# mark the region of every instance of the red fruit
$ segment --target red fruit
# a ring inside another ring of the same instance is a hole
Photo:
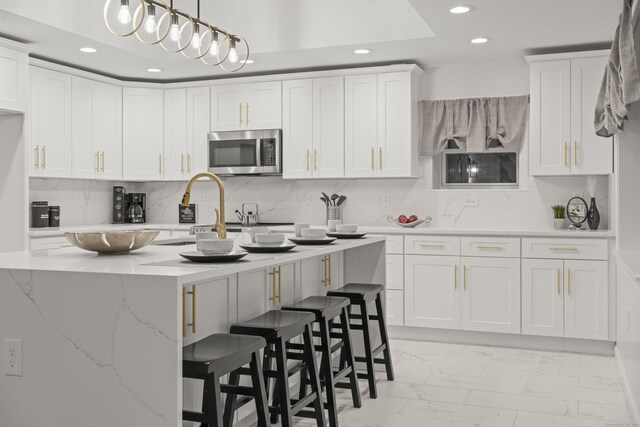
[[[418,220],[418,217],[416,215],[412,215],[408,218],[408,222],[414,222]]]
[[[400,215],[399,218],[399,222],[404,224],[409,222],[408,218],[404,215]]]

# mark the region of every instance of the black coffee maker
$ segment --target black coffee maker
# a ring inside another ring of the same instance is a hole
[[[126,193],[126,207],[125,211],[126,217],[126,223],[132,223],[137,224],[146,222],[146,193]]]

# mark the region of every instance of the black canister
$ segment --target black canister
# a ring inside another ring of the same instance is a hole
[[[33,201],[32,206],[31,212],[32,226],[34,228],[40,228],[49,226],[49,209],[47,201]]]
[[[49,212],[48,223],[49,227],[59,227],[60,225],[60,206],[49,206],[48,211]]]

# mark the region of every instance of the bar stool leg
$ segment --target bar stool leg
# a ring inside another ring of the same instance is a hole
[[[267,427],[269,418],[268,413],[268,402],[264,385],[265,382],[262,369],[259,352],[253,352],[250,364],[250,368],[253,387],[255,394],[255,401],[257,412],[258,421],[257,426],[260,427]]]
[[[286,352],[285,342],[282,339],[278,338],[276,342],[276,388],[274,391],[274,399],[278,396],[281,419],[281,423],[282,427],[292,427],[293,423],[290,402],[291,402],[288,385],[288,372]],[[271,422],[274,423],[272,416]]]
[[[223,427],[223,406],[222,402],[220,382],[218,377],[214,375],[210,375],[205,380],[205,388],[206,394],[203,400],[203,413],[207,421],[203,424],[209,427]]]
[[[387,330],[382,307],[381,294],[382,293],[378,293],[375,301],[378,321],[381,336],[381,340],[385,347],[383,351],[385,368],[386,369],[387,379],[392,382],[395,378],[391,356],[391,352],[389,343]]]
[[[324,404],[323,406],[322,392],[318,372],[316,365],[315,350],[311,329],[311,325],[307,325],[303,335],[305,348],[304,353],[308,370],[310,387],[312,392],[316,393],[317,397],[314,402],[314,406],[317,425],[319,427],[325,427]]]
[[[231,393],[227,394],[224,411],[223,418],[224,422],[224,426],[231,426],[236,407],[236,402],[237,396]],[[228,384],[238,386],[240,378],[239,372],[236,370],[230,373],[229,378]]]
[[[367,373],[366,378],[367,376],[369,387],[369,392],[370,398],[374,399],[377,398],[377,390],[375,376],[375,372],[369,325],[369,315],[367,307],[367,303],[363,301],[363,302],[359,304],[362,323],[363,338],[364,344],[365,358]]]
[[[329,417],[329,423],[330,427],[338,427],[338,419],[336,403],[335,388],[335,383],[333,373],[333,364],[331,358],[331,341],[328,322],[326,318],[324,318],[319,322],[320,324],[321,346],[323,350],[322,355],[321,371],[323,374],[327,397],[327,409]]]
[[[352,370],[348,377],[351,385],[351,393],[354,407],[358,408],[362,407],[361,397],[359,387],[355,358],[353,351],[351,335],[347,308],[343,308],[340,318],[340,322],[342,327],[342,332],[344,344],[343,348],[341,350],[341,365],[340,369],[342,370],[346,365],[342,365],[344,360],[345,364],[350,365]]]

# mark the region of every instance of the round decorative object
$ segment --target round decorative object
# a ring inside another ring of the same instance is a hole
[[[196,32],[196,24],[195,19],[186,13],[176,9],[174,9],[171,14],[163,15],[158,22],[158,27],[163,28],[168,25],[169,29],[168,37],[159,42],[159,45],[166,50],[172,52],[181,52],[191,45],[192,40]]]
[[[151,243],[158,235],[160,231],[148,230],[124,230],[120,231],[109,231],[103,232],[99,231],[91,232],[66,232],[65,235],[68,241],[77,247],[89,251],[97,252],[100,254],[124,254],[141,248]]]
[[[223,63],[228,58],[230,44],[229,41],[229,33],[225,30],[221,28],[209,26],[210,31],[202,36],[208,44],[208,50],[200,58],[201,61],[208,65],[217,66]],[[226,45],[226,49],[222,48]]]
[[[104,7],[103,14],[104,21],[106,26],[111,33],[115,35],[125,37],[133,34],[140,29],[144,22],[146,17],[145,0],[133,0],[137,6],[132,16],[131,11],[131,6],[128,0],[107,0]]]
[[[587,203],[583,198],[579,197],[574,197],[568,201],[566,211],[567,217],[571,223],[570,229],[582,229],[582,226],[588,218],[589,210]]]
[[[133,20],[137,22],[139,13],[146,13],[143,24],[135,33],[136,37],[143,43],[153,45],[157,44],[164,40],[169,35],[170,29],[170,21],[171,9],[165,3],[160,0],[154,0],[154,4],[146,4],[145,8],[138,7],[134,13]]]
[[[230,35],[229,38],[225,39],[228,43],[228,51],[224,63],[220,63],[219,66],[226,71],[232,72],[236,72],[243,68],[246,64],[250,54],[250,50],[248,42],[243,38],[239,36],[235,35]],[[246,51],[244,59],[240,59],[240,56],[237,50],[239,46],[242,46],[243,44]],[[228,64],[241,64],[236,68],[234,68]]]

